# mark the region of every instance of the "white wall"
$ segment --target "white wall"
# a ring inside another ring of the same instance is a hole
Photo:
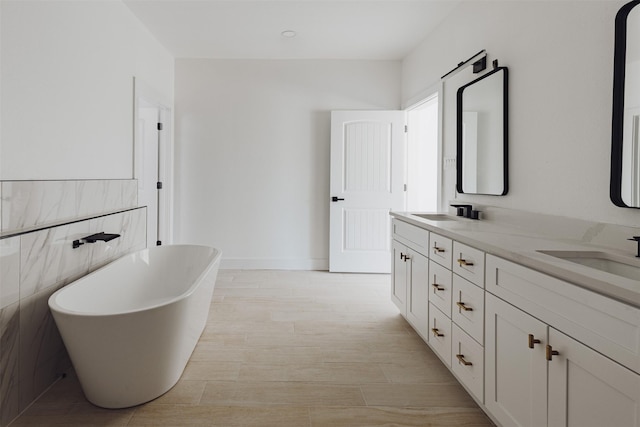
[[[329,225],[329,163],[330,111],[342,109],[397,109],[400,104],[400,62],[317,60],[176,60],[176,242],[210,244],[222,249],[226,267],[275,268],[327,268]]]
[[[121,1],[18,1],[2,0],[1,5],[1,88],[0,180],[78,179],[119,179],[132,178],[133,157],[133,76],[144,82],[168,99],[173,99],[174,60],[167,50],[162,47]]]
[[[460,195],[459,199],[469,202],[627,225],[637,225],[640,213],[636,210],[616,208],[609,200],[610,148],[614,30],[615,14],[625,1],[512,1],[486,2],[465,2],[455,10],[430,37],[405,58],[402,69],[402,94],[404,102],[431,85],[458,63],[483,49],[487,49],[489,62],[497,58],[501,65],[509,67],[510,137],[509,146],[510,190],[506,197]],[[454,108],[455,88],[445,83],[445,107]],[[455,153],[455,136],[450,129],[445,152]],[[447,197],[454,195],[450,180],[443,191]],[[445,115],[455,113],[447,108]]]

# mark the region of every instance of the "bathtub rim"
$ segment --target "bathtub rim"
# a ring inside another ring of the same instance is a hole
[[[63,286],[52,294],[48,299],[48,305],[51,311],[60,314],[68,316],[75,316],[99,318],[104,318],[114,316],[120,316],[148,311],[160,309],[192,295],[201,281],[214,267],[220,263],[222,252],[218,249],[212,246],[192,244],[173,244],[149,248],[141,249],[121,256],[111,261],[97,269]],[[106,313],[99,313],[66,309],[59,305],[56,300],[58,295],[65,291],[69,291],[76,286],[81,286],[84,279],[88,279],[117,262],[141,252],[158,248],[165,248],[168,247],[183,247],[204,248],[213,250],[213,257],[187,290],[174,297],[165,300],[157,304],[124,311],[117,311]]]

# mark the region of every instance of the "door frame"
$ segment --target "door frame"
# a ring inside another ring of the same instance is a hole
[[[133,140],[133,158],[132,173],[133,179],[141,179],[141,173],[138,169],[138,162],[136,158],[136,152],[140,152],[138,148],[140,143],[138,136],[138,110],[142,105],[158,107],[160,121],[163,125],[163,129],[159,132],[158,173],[158,180],[164,185],[158,195],[158,216],[157,220],[159,237],[163,244],[173,244],[174,202],[174,150],[173,127],[173,103],[155,90],[141,79],[134,77]]]
[[[438,100],[437,117],[437,180],[436,186],[437,190],[437,208],[438,212],[447,212],[449,208],[448,200],[444,200],[444,193],[443,189],[444,175],[445,171],[443,166],[444,152],[443,125],[444,99],[443,93],[444,87],[444,82],[439,80],[408,100],[403,107],[404,111],[408,113],[411,110],[417,108],[426,103],[431,101],[436,96]],[[407,134],[411,135],[411,129],[409,126]]]

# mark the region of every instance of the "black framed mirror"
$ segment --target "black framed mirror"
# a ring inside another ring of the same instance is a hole
[[[610,198],[615,205],[621,207],[640,208],[640,5],[640,0],[635,0],[624,5],[617,13],[615,23],[613,102],[611,156]]]
[[[508,190],[508,76],[508,69],[504,67],[496,67],[491,71],[477,79],[459,88],[457,94],[457,177],[456,188],[459,193],[491,195],[506,195]]]

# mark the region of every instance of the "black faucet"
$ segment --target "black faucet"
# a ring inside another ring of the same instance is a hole
[[[479,212],[481,211],[475,210],[473,209],[472,205],[468,204],[451,204],[450,207],[455,207],[457,210],[456,216],[464,216],[465,218],[474,219],[476,220],[479,219]]]
[[[636,241],[638,245],[636,257],[639,257],[640,259],[640,236],[634,236],[631,238],[627,240],[634,241]]]
[[[94,243],[97,241],[103,241],[107,242],[116,238],[120,237],[120,234],[112,234],[101,232],[83,238],[78,240],[73,240],[72,246],[74,249],[86,243]]]

